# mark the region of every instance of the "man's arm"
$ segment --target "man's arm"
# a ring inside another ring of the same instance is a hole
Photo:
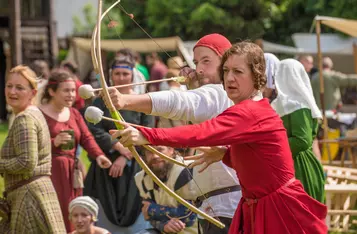
[[[109,88],[108,91],[113,104],[117,108],[115,109],[121,110],[119,109],[134,111],[138,112],[142,112],[146,114],[150,114],[152,109],[152,101],[149,95],[147,94],[139,94],[141,95],[133,94],[121,94],[117,89],[113,88]]]
[[[355,74],[345,74],[338,72],[334,72],[332,76],[334,80],[338,83],[340,87],[346,88],[351,87],[356,87],[357,85],[357,75]]]
[[[112,100],[117,109],[122,109],[135,111],[157,116],[161,116],[170,119],[197,122],[201,122],[212,118],[216,116],[232,105],[231,101],[224,90],[222,85],[216,84],[209,84],[193,90],[185,91],[173,90],[157,92],[141,95],[124,95],[113,89],[110,91]]]
[[[148,208],[148,212],[149,220],[156,220],[166,222],[170,219],[173,218],[179,219],[183,222],[185,223],[186,227],[192,226],[194,223],[196,219],[197,215],[183,205],[179,204],[178,207],[173,207],[163,206],[152,202]],[[192,204],[192,203],[193,202],[189,201],[188,202]]]
[[[160,231],[161,233],[164,232],[164,228],[166,224],[169,221],[163,221],[151,220],[149,221],[152,226],[156,229]]]

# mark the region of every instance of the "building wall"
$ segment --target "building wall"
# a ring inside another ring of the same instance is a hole
[[[96,11],[97,7],[97,0],[54,0],[54,11],[55,19],[57,23],[57,34],[58,38],[63,38],[72,34],[73,32],[74,25],[73,24],[73,16],[77,15],[78,16],[84,21],[84,17],[82,12],[83,8],[86,4],[91,3]]]

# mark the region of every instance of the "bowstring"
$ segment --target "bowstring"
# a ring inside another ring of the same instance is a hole
[[[132,18],[132,15],[128,13],[124,7],[119,3],[117,6],[121,11],[125,14],[141,29],[156,45],[160,48],[161,52],[165,53],[169,58],[173,58],[172,57],[166,50],[161,47],[149,33],[135,20],[134,15]],[[182,66],[180,66],[174,59],[174,63],[179,67],[182,68]],[[187,75],[189,75],[186,72],[184,73]]]
[[[152,36],[135,20],[133,16],[127,12],[125,8],[119,3],[118,5],[117,5],[119,9],[133,21],[149,38],[159,47],[162,52],[166,54],[169,58],[172,58],[172,56],[158,44]],[[194,178],[193,175],[190,170],[186,167],[185,168],[191,177],[199,191],[207,202],[208,205],[213,214],[213,216],[217,218],[217,220],[221,221],[218,216],[216,216],[215,212],[212,206],[208,200],[208,197],[204,194],[202,190],[199,186],[197,182]],[[125,48],[124,42],[123,41],[120,36],[118,31],[115,25],[115,30],[124,48]],[[173,60],[176,65],[182,69],[182,67],[174,60]],[[185,148],[184,152],[184,156],[186,155],[188,148]],[[182,163],[185,163],[184,159],[181,157],[179,157]],[[186,122],[185,124],[188,125],[188,121],[186,119],[185,123]],[[149,91],[147,90],[148,86],[146,86],[146,91]],[[108,16],[110,20],[109,14],[108,12]],[[184,73],[187,75],[188,75],[186,72]]]

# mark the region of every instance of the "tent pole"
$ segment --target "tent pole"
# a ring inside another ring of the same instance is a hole
[[[317,45],[317,49],[318,55],[317,53],[319,75],[320,87],[320,101],[322,110],[323,124],[324,133],[323,135],[323,139],[327,139],[328,131],[328,126],[327,119],[325,114],[326,108],[325,110],[324,93],[324,86],[323,71],[322,62],[321,43],[320,37],[321,31],[321,22],[320,20],[316,20],[316,25]]]
[[[353,43],[353,48],[354,62],[354,70],[357,75],[357,44],[355,43]]]

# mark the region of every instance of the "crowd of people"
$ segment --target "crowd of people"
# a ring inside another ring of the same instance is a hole
[[[78,89],[82,84],[75,64],[65,61],[51,71],[44,61],[36,61],[29,66],[19,65],[10,70],[6,83],[6,100],[13,114],[7,137],[0,151],[0,171],[5,181],[5,195],[0,210],[2,215],[0,233],[143,233],[201,233],[206,234],[231,233],[327,233],[324,185],[325,179],[316,138],[321,118],[318,74],[322,72],[331,94],[325,101],[329,108],[336,108],[341,100],[340,87],[356,87],[357,77],[332,71],[332,60],[324,57],[324,70],[312,72],[313,61],[311,56],[301,56],[297,59],[279,60],[274,54],[266,53],[255,43],[241,42],[233,44],[221,34],[209,34],[199,39],[193,50],[195,69],[187,67],[179,56],[168,59],[166,65],[156,53],[149,54],[146,59],[149,70],[141,63],[141,55],[129,49],[120,50],[108,69],[110,85],[115,86],[181,76],[187,77],[185,85],[174,81],[137,86],[126,86],[122,88],[109,88],[110,100],[128,123],[135,124],[136,128],[124,123],[124,130],[116,130],[115,123],[107,119],[95,124],[85,121],[84,114],[87,106],[95,106],[102,110],[105,117],[112,117],[101,95],[86,102],[78,96]],[[140,168],[127,147],[135,145],[140,155],[156,176],[182,198],[224,224],[224,228],[217,227],[178,202],[154,183],[153,179]],[[140,146],[151,144],[156,150],[186,165],[186,167],[169,162]],[[87,171],[79,156],[83,149],[89,154],[90,165]]]

